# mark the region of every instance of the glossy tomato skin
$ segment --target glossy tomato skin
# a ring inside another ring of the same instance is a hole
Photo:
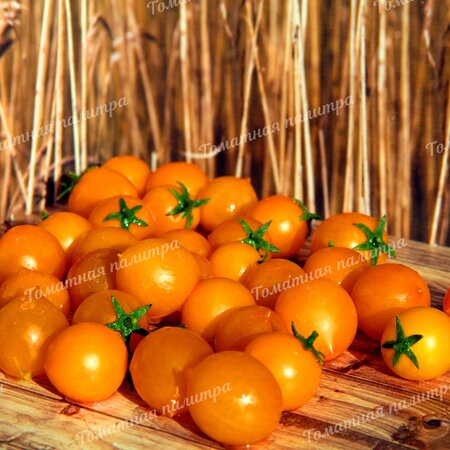
[[[298,408],[303,405],[312,398],[320,385],[321,377],[321,367],[311,351],[305,350],[303,346],[299,340],[290,334],[279,332],[263,333],[255,338],[245,347],[245,352],[256,358],[266,366],[274,376],[280,386],[283,398],[283,410],[293,410]]]
[[[147,163],[138,157],[131,155],[120,155],[110,159],[103,164],[103,166],[111,170],[118,172],[129,180],[133,184],[139,195],[143,195],[145,193],[147,180],[150,172],[150,169]]]
[[[259,264],[254,265],[247,271],[241,279],[241,282],[247,287],[254,297],[258,305],[265,306],[269,308],[274,309],[277,300],[281,292],[300,282],[304,278],[305,274],[304,270],[294,262],[284,259],[272,259]]]
[[[433,307],[419,306],[401,312],[398,316],[406,337],[417,334],[423,336],[419,341],[410,347],[417,359],[418,369],[406,355],[401,355],[397,364],[393,367],[393,359],[395,350],[381,347],[381,352],[386,365],[397,375],[405,379],[420,381],[434,379],[446,373],[450,368],[450,355],[448,351],[450,344],[450,318],[444,313]],[[382,346],[385,342],[397,339],[396,324],[395,316],[389,320],[381,339]]]
[[[246,213],[253,205],[257,200],[257,196],[251,184],[250,179],[246,179],[230,176],[218,177],[210,181],[199,193],[199,198],[210,198],[209,202],[201,207],[201,224],[202,228],[209,232],[226,220]]]
[[[130,181],[125,177],[117,172],[104,167],[92,169],[85,173],[80,180],[75,186],[71,192],[68,201],[68,205],[69,211],[80,215],[87,218],[95,205],[98,201],[119,195],[128,195],[137,198],[138,192]]]
[[[65,283],[69,293],[72,311],[76,311],[82,301],[91,295],[98,292],[116,288],[116,273],[119,256],[117,250],[107,249],[97,250],[79,258],[70,269]]]
[[[89,222],[96,228],[104,228],[106,227],[121,228],[121,221],[117,219],[108,220],[104,220],[107,216],[120,212],[120,199],[124,199],[126,206],[130,209],[140,206],[140,210],[136,212],[135,217],[148,225],[142,226],[133,223],[129,226],[128,231],[140,240],[154,236],[156,227],[154,214],[144,206],[141,200],[128,196],[115,196],[98,202],[91,211],[89,215]]]
[[[158,186],[151,189],[146,193],[142,200],[145,207],[152,212],[155,218],[155,236],[159,237],[163,234],[171,230],[184,229],[187,227],[187,218],[180,215],[182,214],[171,215],[167,215],[177,206],[178,202],[174,194],[169,190],[174,190],[180,193],[182,192],[179,186],[164,185],[166,186]],[[200,213],[199,208],[192,208],[192,223],[189,229],[194,230],[197,228],[200,221]]]
[[[49,216],[38,225],[53,235],[59,242],[66,254],[68,260],[70,260],[74,244],[78,237],[85,232],[90,230],[93,228],[89,221],[80,215],[69,212],[58,212]]]
[[[397,314],[404,310],[417,306],[431,306],[430,292],[426,282],[419,273],[404,265],[391,263],[373,267],[361,275],[354,287],[351,295],[358,313],[358,326],[370,339],[379,340],[388,321]]]
[[[211,246],[207,239],[199,233],[193,230],[187,229],[176,229],[165,232],[161,237],[165,239],[177,241],[182,246],[193,253],[195,253],[207,259],[211,253]]]
[[[291,197],[280,195],[276,195],[262,199],[250,210],[249,215],[262,223],[266,223],[271,220],[272,221],[269,230],[272,242],[281,252],[273,255],[276,258],[289,258],[295,255],[304,245],[309,232],[308,222],[301,219],[303,212],[302,208]]]
[[[10,301],[18,297],[37,300],[44,297],[59,309],[68,318],[70,310],[70,300],[67,290],[62,282],[52,275],[36,270],[32,270],[21,268],[16,274],[7,278],[0,288],[0,309]]]
[[[443,309],[446,314],[450,316],[450,287],[446,294],[443,301]]]
[[[345,247],[327,247],[318,250],[310,255],[304,266],[304,270],[311,275],[315,273],[322,273],[324,278],[332,280],[341,285],[350,295],[356,282],[362,274],[370,268],[370,264],[363,255],[356,251]]]
[[[187,390],[190,414],[197,426],[208,436],[223,444],[230,445],[245,445],[255,443],[267,437],[277,425],[281,415],[282,407],[282,398],[280,389],[271,372],[259,361],[247,354],[240,352],[220,352],[206,358],[194,367],[188,374]]]
[[[177,182],[180,182],[184,184],[192,198],[196,198],[201,188],[202,188],[207,184],[208,179],[204,171],[199,167],[193,163],[181,162],[170,162],[159,167],[153,172],[150,173],[147,180],[146,191],[158,186],[174,185],[177,186]]]
[[[13,275],[22,267],[39,270],[53,275],[59,279],[63,278],[66,268],[66,257],[63,249],[55,237],[45,230],[40,227],[33,225],[19,225],[8,230],[0,239],[0,286],[9,276]]]
[[[71,326],[56,336],[50,343],[44,365],[45,372],[50,381],[60,393],[72,401],[83,403],[100,402],[112,396],[120,386],[125,376],[128,363],[128,353],[124,342],[119,334],[104,325],[93,323],[80,323]]]
[[[0,310],[0,370],[15,378],[27,378],[44,374],[44,361],[47,348],[52,339],[60,332],[69,326],[68,320],[59,309],[44,298],[37,300],[19,297],[11,301]]]
[[[163,327],[151,333],[140,342],[133,356],[130,366],[130,370],[135,388],[139,395],[150,407],[158,410],[161,414],[173,417],[186,411],[186,383],[185,374],[187,369],[194,366],[202,360],[213,353],[211,347],[197,334],[189,330],[176,327]]]
[[[354,225],[356,223],[361,223],[367,226],[370,230],[374,231],[378,223],[376,219],[370,216],[360,213],[351,212],[347,213],[340,213],[332,216],[324,220],[317,228],[312,235],[311,240],[311,254],[320,249],[328,247],[331,241],[335,247],[344,247],[352,249],[357,246],[367,241],[367,237],[363,231]],[[387,258],[385,253],[379,253],[378,264],[384,263]],[[370,251],[359,251],[366,259],[370,259]],[[383,232],[383,240],[388,243],[388,237],[387,232]]]
[[[119,260],[119,269],[117,273],[117,288],[134,296],[144,305],[150,302],[152,306],[148,312],[148,318],[153,319],[159,319],[172,313],[181,308],[187,297],[200,279],[199,267],[194,256],[187,250],[174,241],[158,238],[151,238],[140,242],[130,247],[121,254]]]
[[[274,311],[268,308],[256,305],[234,308],[223,313],[220,317],[216,328],[215,339],[215,347],[216,351],[234,350],[243,351],[249,342],[259,335],[265,333],[278,331],[287,333],[288,331],[281,317]]]
[[[279,313],[289,330],[293,321],[298,332],[306,338],[310,336],[313,331],[317,331],[319,335],[315,342],[315,348],[325,355],[324,360],[332,360],[347,350],[353,341],[357,330],[357,315],[355,307],[349,294],[335,282],[325,279],[314,279],[284,291],[280,294],[274,310]]]
[[[107,227],[103,228],[94,229],[84,233],[78,238],[74,244],[71,261],[73,265],[80,257],[97,250],[106,249],[111,249],[122,252],[132,245],[137,243],[138,239],[131,233],[125,229],[117,228],[111,228]]]
[[[212,278],[201,280],[192,291],[183,306],[182,311],[182,322],[190,329],[197,333],[209,342],[211,342],[215,334],[220,315],[230,309],[244,306],[255,305],[254,299],[248,290],[241,284],[237,281],[225,278]]]

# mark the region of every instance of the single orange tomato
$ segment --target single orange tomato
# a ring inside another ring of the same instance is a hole
[[[225,278],[211,278],[199,281],[188,297],[182,308],[182,323],[205,339],[210,342],[214,337],[219,316],[226,311],[233,308],[251,305],[255,305],[254,299],[250,293],[243,285],[236,281]]]
[[[334,281],[325,279],[316,279],[296,286],[284,291],[280,294],[274,310],[279,313],[289,328],[294,324],[298,332],[307,339],[315,330],[318,334],[315,346],[324,356],[324,360],[332,360],[347,350],[352,343],[357,331],[358,320],[356,310],[352,300],[348,293]]]
[[[39,270],[50,274],[61,280],[64,275],[66,268],[66,257],[63,249],[58,241],[52,234],[38,226],[34,225],[18,225],[8,230],[0,239],[0,285],[10,276],[15,274],[22,267]]]
[[[141,200],[128,196],[116,196],[98,202],[94,207],[89,215],[89,222],[96,228],[102,228],[106,227],[121,228],[127,230],[139,239],[144,239],[155,236],[155,218],[152,212],[146,208]]]
[[[207,175],[205,173],[201,168],[194,164],[185,162],[170,162],[159,167],[153,172],[149,174],[146,185],[146,192],[158,186],[175,185],[179,182],[183,183],[186,187],[191,197],[196,198],[201,188],[205,186],[208,181]]]
[[[171,241],[178,241],[180,245],[192,252],[197,254],[207,259],[211,253],[211,246],[207,239],[199,233],[195,231],[188,229],[176,229],[168,231],[161,235],[161,238],[167,239]]]
[[[245,215],[250,208],[257,202],[257,196],[249,178],[241,178],[230,176],[222,176],[209,181],[199,194],[199,198],[210,198],[209,202],[202,206],[200,220],[202,228],[209,232],[213,231],[213,229],[226,220],[233,218],[239,215]]]
[[[132,245],[137,243],[138,239],[130,232],[121,228],[106,227],[91,230],[82,234],[74,243],[72,254],[72,263],[74,263],[81,257],[96,250],[105,249],[113,249],[122,252]]]
[[[373,265],[384,263],[387,259],[387,255],[394,256],[395,254],[388,244],[388,236],[385,230],[386,220],[385,215],[378,223],[374,217],[355,212],[335,214],[324,220],[317,228],[312,235],[311,240],[311,254],[322,248],[332,246],[349,248],[359,251],[367,260],[371,261]]]
[[[97,202],[112,197],[120,195],[127,195],[138,198],[138,192],[131,182],[125,177],[117,172],[104,167],[91,169],[83,174],[80,179],[71,191],[68,201],[68,205],[69,211],[80,215],[87,218]]]
[[[283,410],[287,411],[296,409],[302,406],[312,398],[320,385],[321,377],[321,367],[312,352],[304,348],[303,344],[295,337],[289,334],[281,332],[267,332],[255,337],[245,348],[245,352],[257,359],[269,369],[277,381],[282,393],[283,401]]]
[[[284,259],[272,259],[259,264],[253,265],[242,277],[241,282],[247,287],[254,297],[258,305],[265,306],[269,308],[274,309],[277,300],[281,292],[299,284],[304,280],[305,273],[303,269],[294,262]]]
[[[272,244],[281,251],[273,256],[275,257],[284,258],[289,258],[295,255],[304,245],[309,233],[309,227],[310,221],[318,216],[309,213],[300,201],[284,195],[274,195],[261,200],[250,210],[248,214],[255,219],[263,223],[271,221],[270,230],[270,235],[272,240]]]
[[[215,347],[216,351],[234,350],[243,351],[247,345],[251,341],[260,334],[274,331],[278,331],[287,333],[288,331],[281,317],[274,311],[268,308],[257,305],[251,305],[228,310],[222,314],[217,324],[215,336]]]
[[[261,255],[252,246],[238,242],[226,244],[219,247],[213,252],[209,258],[210,263],[211,261],[214,276],[228,278],[239,281],[241,278],[249,268],[261,261]]]
[[[443,310],[446,314],[450,316],[450,288],[449,288],[444,298],[443,303]]]
[[[69,212],[57,212],[47,217],[38,225],[53,235],[59,242],[66,254],[69,261],[72,254],[74,243],[79,236],[93,228],[89,221],[80,215]]]
[[[140,242],[130,247],[120,255],[117,273],[117,288],[134,296],[144,305],[151,303],[151,307],[147,314],[151,320],[160,319],[180,309],[188,296],[200,278],[199,267],[193,254],[181,246],[177,242],[159,238],[151,238]]]
[[[150,167],[144,160],[132,155],[120,155],[110,159],[103,164],[103,166],[111,170],[118,172],[129,180],[134,186],[140,196],[145,193],[147,180],[150,173]]]
[[[54,305],[68,318],[70,310],[70,301],[68,292],[63,283],[52,275],[36,270],[30,270],[22,267],[16,274],[7,278],[0,288],[0,309],[13,299],[20,297],[38,300],[43,297],[50,301]]]
[[[418,272],[402,264],[389,263],[373,267],[362,274],[356,283],[351,293],[358,315],[358,326],[370,339],[379,340],[388,322],[397,314],[404,310],[419,306],[430,306],[431,300],[428,285]]]
[[[318,250],[310,255],[305,263],[304,268],[311,278],[319,276],[336,282],[340,285],[350,294],[356,282],[361,275],[363,273],[370,268],[370,265],[363,255],[356,251],[345,247],[327,247]]]
[[[84,299],[95,293],[116,288],[116,274],[119,255],[117,251],[112,249],[100,249],[79,258],[73,265],[69,271],[65,284],[68,290],[70,298],[72,311],[76,311]]]

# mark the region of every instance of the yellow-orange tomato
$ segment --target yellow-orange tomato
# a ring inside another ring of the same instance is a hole
[[[316,331],[318,336],[315,342],[315,348],[324,354],[324,360],[331,360],[343,353],[353,342],[357,329],[357,315],[355,307],[349,294],[335,282],[325,279],[317,279],[302,284],[282,292],[277,301],[275,309],[285,321],[286,326],[290,328],[293,321],[298,332],[306,338]]]
[[[238,242],[225,244],[217,248],[211,255],[209,259],[212,265],[213,273],[216,277],[224,277],[239,281],[248,269],[261,260],[260,254],[252,246]]]
[[[111,170],[118,172],[127,178],[135,187],[139,195],[143,195],[146,189],[147,178],[148,178],[150,171],[148,164],[138,157],[131,155],[120,155],[110,159],[103,164],[103,166]]]
[[[74,187],[70,194],[68,201],[68,207],[70,211],[87,218],[97,202],[101,200],[119,195],[127,195],[138,198],[138,192],[130,181],[125,177],[117,172],[104,167],[92,169],[82,175],[80,180]]]
[[[116,196],[98,202],[94,207],[89,215],[89,222],[96,228],[102,228],[106,227],[121,228],[127,230],[139,239],[143,239],[153,237],[155,233],[155,218],[152,212],[145,207],[141,200],[128,196]],[[134,213],[131,210],[139,206],[140,209]]]
[[[111,228],[107,227],[105,228],[93,229],[80,236],[76,241],[73,248],[72,257],[72,263],[76,262],[81,257],[96,250],[105,249],[113,249],[122,252],[132,245],[138,242],[138,239],[128,231],[120,228]]]
[[[299,284],[303,281],[305,274],[304,270],[294,262],[283,259],[273,259],[253,266],[245,273],[241,280],[253,295],[258,305],[265,306],[273,309],[281,292]]]
[[[32,225],[19,225],[8,230],[0,239],[0,285],[10,276],[15,274],[22,267],[38,270],[54,275],[58,280],[63,278],[66,268],[66,257],[63,249],[55,237],[47,231],[38,226]]]
[[[119,266],[117,273],[117,288],[135,296],[143,305],[150,303],[153,305],[148,312],[148,317],[153,320],[162,318],[178,310],[182,305],[200,278],[199,268],[195,258],[192,253],[180,246],[177,242],[159,238],[152,238],[140,242],[130,247],[120,255]]]
[[[201,188],[207,183],[208,179],[203,170],[195,164],[184,162],[172,162],[159,166],[155,171],[150,173],[147,180],[146,189],[147,191],[157,186],[176,185],[178,181],[184,184],[192,198],[196,198]]]
[[[116,288],[116,274],[118,258],[118,251],[111,249],[100,249],[79,258],[73,265],[69,271],[66,281],[71,303],[71,309],[75,312],[84,299],[97,292]]]
[[[205,258],[208,258],[211,252],[211,247],[207,239],[199,233],[195,231],[188,229],[177,229],[168,231],[161,235],[161,238],[167,239],[173,241],[178,241],[180,245],[187,249],[193,253],[196,253]]]
[[[310,255],[304,266],[304,270],[311,276],[316,273],[320,273],[323,278],[331,279],[339,284],[350,294],[356,282],[361,275],[363,273],[371,267],[369,263],[358,251],[343,247],[327,247],[318,250]]]
[[[58,212],[49,216],[39,224],[39,226],[52,234],[59,242],[66,254],[69,261],[73,250],[74,243],[79,236],[93,228],[89,221],[80,215],[69,212]]]
[[[215,336],[219,316],[226,311],[232,308],[251,305],[255,305],[254,299],[246,288],[238,282],[227,278],[212,278],[201,280],[195,287],[184,304],[182,310],[182,322],[190,329],[196,332],[209,342]]]
[[[358,315],[358,326],[370,339],[379,340],[389,320],[397,314],[407,309],[418,306],[430,306],[431,300],[428,285],[418,272],[401,264],[388,263],[373,267],[362,274],[356,283],[351,293]]]
[[[21,268],[18,273],[6,279],[0,288],[0,309],[10,301],[18,297],[38,300],[43,297],[47,298],[50,302],[63,312],[64,316],[68,316],[70,311],[70,304],[69,295],[63,283],[52,275],[36,270],[30,270],[25,268]]]
[[[260,334],[274,331],[287,332],[286,326],[280,316],[274,311],[268,308],[257,305],[251,305],[225,311],[221,316],[216,327],[215,342],[215,351],[236,350],[243,351],[248,343]]]
[[[251,206],[255,204],[257,200],[257,196],[252,186],[249,178],[245,179],[231,176],[223,176],[212,180],[199,192],[199,198],[210,198],[209,202],[201,207],[201,226],[210,233],[213,229],[226,220],[241,215],[245,215]]]

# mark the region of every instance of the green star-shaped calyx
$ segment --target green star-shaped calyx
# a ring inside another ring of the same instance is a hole
[[[307,351],[311,351],[320,365],[323,365],[323,360],[325,356],[322,352],[318,351],[314,346],[314,342],[319,335],[315,329],[307,339],[299,333],[296,328],[292,320],[291,327],[292,331],[295,337],[300,340],[303,346]]]
[[[257,229],[254,232],[246,221],[242,219],[238,219],[238,221],[243,227],[247,235],[247,237],[239,241],[253,247],[257,251],[259,252],[264,249],[264,253],[260,262],[265,262],[271,252],[278,253],[281,251],[277,248],[264,239],[264,235],[270,226],[272,221],[267,222]]]
[[[145,227],[149,224],[135,216],[137,212],[142,209],[142,205],[138,205],[130,209],[126,204],[125,200],[122,198],[119,199],[119,212],[108,214],[102,221],[117,220],[121,223],[121,228],[128,230],[131,225],[134,224],[138,226]]]

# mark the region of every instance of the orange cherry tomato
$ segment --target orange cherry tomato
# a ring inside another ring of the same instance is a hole
[[[188,373],[187,390],[188,395],[186,399],[191,417],[199,428],[207,435],[219,442],[228,445],[246,445],[258,442],[269,436],[277,425],[281,415],[282,407],[282,397],[280,389],[273,375],[261,362],[249,355],[241,352],[228,351],[219,353],[206,357]]]
[[[361,224],[367,227],[373,233],[379,224],[374,217],[363,214],[354,212],[337,214],[330,217],[325,220],[320,224],[312,235],[311,240],[311,254],[322,248],[328,247],[331,242],[333,246],[340,247],[344,247],[352,249],[368,241],[368,237],[364,231],[354,224]],[[358,250],[366,259],[375,261],[374,257],[377,256],[377,263],[381,264],[385,262],[387,258],[386,253],[382,251]],[[379,241],[377,245],[387,245],[388,241],[388,236],[383,224],[383,230],[378,237]],[[385,222],[385,217],[381,219]]]
[[[129,180],[133,184],[139,195],[143,195],[145,193],[147,180],[150,173],[150,169],[147,163],[135,156],[131,155],[120,155],[110,159],[103,164],[103,166],[111,170],[118,172]]]
[[[396,374],[404,379],[419,381],[430,380],[445,374],[450,368],[450,355],[448,351],[450,344],[450,318],[445,314],[436,308],[424,306],[419,306],[400,312],[397,316],[390,319],[383,333],[381,340],[381,352],[386,365]]]
[[[59,242],[66,254],[69,261],[73,250],[74,243],[79,236],[93,228],[89,221],[79,215],[68,212],[57,212],[49,216],[38,225],[53,235]]]
[[[333,280],[339,284],[350,294],[356,282],[361,275],[363,273],[371,267],[369,263],[358,251],[343,247],[327,247],[318,250],[310,255],[304,266],[304,270],[308,273],[310,277],[318,277],[314,274],[319,274],[320,277]]]
[[[116,288],[116,273],[118,261],[118,251],[111,249],[100,249],[79,258],[73,265],[69,271],[65,284],[68,290],[70,298],[72,311],[76,311],[84,299],[95,293]]]
[[[290,334],[279,332],[268,332],[260,335],[254,338],[245,348],[245,352],[254,357],[264,364],[271,372],[279,384],[282,393],[283,401],[283,410],[293,410],[298,408],[303,405],[312,398],[320,385],[321,377],[321,367],[312,352],[305,349],[300,341]]]
[[[182,413],[187,409],[186,400],[186,386],[185,373],[187,369],[194,366],[206,357],[214,353],[208,343],[193,331],[176,327],[164,327],[150,333],[140,342],[133,356],[130,367],[133,383],[139,395],[151,408],[155,408],[164,415],[172,417]]]
[[[53,275],[59,279],[63,278],[66,268],[66,257],[63,249],[55,237],[47,231],[38,226],[32,225],[19,225],[8,230],[0,239],[0,286],[9,276],[13,275],[22,267],[39,270]]]
[[[283,259],[273,259],[253,266],[245,273],[241,280],[252,294],[259,305],[274,309],[277,300],[281,292],[293,286],[300,284],[304,279],[305,273],[303,269],[295,263],[291,261]]]
[[[12,300],[18,297],[22,297],[26,299],[33,299],[38,300],[44,297],[59,309],[67,317],[70,311],[70,302],[69,295],[63,283],[52,275],[36,270],[30,270],[22,267],[16,274],[6,279],[0,288],[0,309]]]
[[[443,309],[446,314],[450,316],[450,288],[449,288],[444,298],[443,303]]]
[[[132,245],[137,243],[138,239],[130,232],[121,228],[114,228],[106,227],[91,230],[81,235],[74,244],[72,255],[72,263],[76,262],[81,257],[96,250],[105,249],[113,249],[122,252]]]
[[[89,215],[89,222],[96,228],[112,227],[125,229],[131,233],[139,239],[144,239],[155,236],[155,218],[152,212],[145,207],[141,200],[128,196],[116,196],[98,202],[94,207]]]
[[[186,187],[192,198],[196,198],[201,188],[205,186],[208,181],[207,176],[201,168],[194,164],[185,162],[172,162],[160,166],[155,171],[150,173],[147,180],[146,189],[147,191],[159,186],[173,185],[177,186],[177,182],[183,183]]]
[[[218,322],[215,335],[215,347],[216,351],[234,350],[244,351],[247,344],[260,334],[273,331],[287,332],[286,326],[280,316],[274,311],[265,307],[256,305],[234,308],[223,313]]]
[[[177,242],[159,238],[152,238],[140,242],[130,247],[121,254],[119,260],[119,267],[117,271],[117,288],[135,296],[143,305],[150,303],[153,305],[148,312],[148,317],[153,320],[162,318],[178,310],[182,305],[200,278],[198,265],[192,253],[180,246]]]
[[[95,204],[101,200],[120,195],[127,195],[138,198],[138,192],[130,181],[125,177],[117,172],[104,167],[91,169],[82,175],[81,178],[71,191],[68,201],[68,205],[69,211],[80,215],[86,218],[88,217]]]
[[[243,285],[236,281],[225,278],[211,278],[209,279],[201,280],[195,287],[184,304],[182,310],[182,323],[197,333],[209,342],[212,340],[215,334],[220,314],[232,308],[251,305],[255,305],[254,299],[250,293]]]
[[[248,269],[261,260],[261,255],[252,246],[238,242],[225,244],[217,248],[210,256],[209,261],[211,262],[214,276],[228,278],[239,281]]]
[[[223,176],[211,180],[199,193],[199,198],[210,198],[209,202],[201,207],[201,225],[206,231],[210,232],[216,227],[224,221],[241,215],[245,215],[250,208],[257,200],[257,196],[252,186],[249,178],[245,179],[231,176]]]
[[[249,215],[260,222],[265,223],[272,221],[269,232],[272,240],[272,244],[280,250],[280,253],[274,254],[274,257],[287,258],[294,256],[304,245],[309,232],[309,222],[310,214],[304,211],[297,201],[290,197],[282,195],[275,195],[261,200],[249,211]]]
[[[187,249],[193,253],[196,253],[204,258],[208,258],[211,252],[211,246],[207,239],[199,233],[195,231],[187,229],[174,229],[176,230],[171,230],[164,233],[161,238],[167,239],[171,241],[178,241],[180,245]]]
[[[293,321],[298,332],[307,338],[315,331],[319,334],[315,346],[318,351],[324,354],[324,360],[332,360],[347,350],[352,343],[356,334],[358,322],[356,310],[351,298],[347,292],[335,282],[325,279],[316,279],[296,286],[284,291],[280,294],[276,304],[275,311],[279,313],[285,322],[286,326],[290,328]]]
[[[404,310],[417,306],[430,306],[431,302],[429,289],[425,281],[418,272],[404,265],[391,263],[379,265],[371,268],[360,276],[353,289],[351,294],[358,313],[358,327],[370,338],[376,340],[380,339],[385,328],[390,319]]]
[[[72,401],[86,403],[102,401],[112,396],[120,386],[125,376],[128,364],[128,353],[124,342],[119,334],[104,325],[93,323],[80,323],[71,326],[57,335],[50,343],[44,365],[45,372],[50,381],[58,391]]]
[[[68,320],[60,310],[46,299],[42,297],[38,300],[19,297],[6,304],[0,311],[0,369],[8,375],[18,378],[27,378],[44,374],[43,366],[45,355],[49,342],[62,330],[69,326]]]

